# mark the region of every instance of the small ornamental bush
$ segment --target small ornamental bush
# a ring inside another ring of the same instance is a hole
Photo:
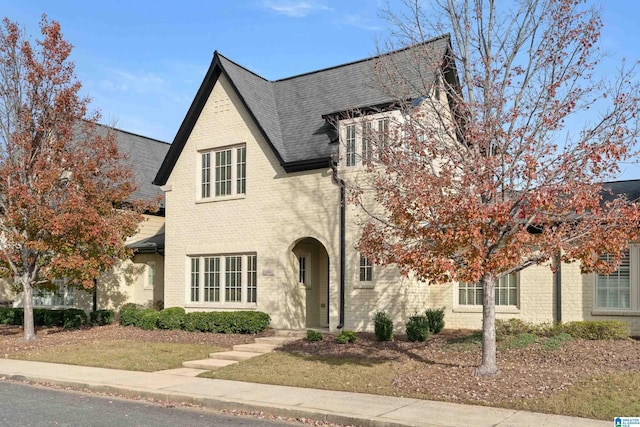
[[[495,323],[496,330],[496,334],[498,339],[505,336],[514,336],[519,335],[525,333],[529,333],[531,330],[531,326],[527,323],[519,319],[512,318],[507,320],[497,319]]]
[[[95,326],[103,326],[111,324],[114,320],[115,314],[113,310],[97,310],[90,312],[89,316],[91,324]]]
[[[393,322],[391,318],[384,312],[376,312],[373,319],[374,321],[374,331],[377,341],[393,341]]]
[[[410,317],[406,325],[406,331],[407,337],[410,341],[415,342],[422,342],[427,340],[429,336],[430,331],[428,318],[425,316],[419,315],[415,315]]]
[[[119,318],[120,325],[125,326],[138,326],[139,322],[140,315],[142,310],[135,304],[131,303],[128,303],[123,305],[119,312]]]
[[[8,324],[10,319],[14,317],[13,316],[12,308],[4,307],[0,307],[0,324]]]
[[[445,308],[444,307],[437,309],[426,309],[425,314],[429,327],[429,329],[432,333],[437,334],[441,332],[445,325],[444,318],[445,314],[444,312]]]
[[[60,327],[64,326],[64,310],[35,309],[34,309],[33,311],[34,315],[34,325],[38,326],[55,327]]]
[[[87,316],[85,312],[80,309],[71,308],[69,309],[63,310],[63,328],[79,328],[87,323]]]
[[[264,312],[252,311],[238,311],[234,312],[192,312],[184,315],[182,328],[188,331],[195,331],[219,333],[257,334],[264,331],[269,327],[270,321],[270,316]]]
[[[588,340],[594,340],[613,339],[613,340],[630,338],[630,330],[628,324],[621,321],[608,320],[606,321],[577,321],[564,324],[559,327],[562,331],[576,338]]]
[[[136,326],[144,330],[153,330],[158,328],[158,324],[159,312],[153,309],[145,309],[140,312],[138,323],[139,322]]]
[[[158,321],[158,327],[161,329],[181,329],[183,325],[186,315],[184,308],[180,307],[172,307],[163,309],[159,312]]]
[[[337,343],[342,344],[351,343],[355,343],[357,339],[356,334],[351,330],[343,330],[337,335],[335,339]]]
[[[318,342],[323,340],[323,334],[320,332],[312,330],[307,330],[307,336],[306,334],[307,341],[312,342]]]

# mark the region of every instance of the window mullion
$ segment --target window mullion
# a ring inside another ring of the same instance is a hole
[[[226,257],[224,256],[220,256],[220,303],[226,303]]]
[[[247,293],[248,273],[247,275],[248,269],[248,256],[244,255],[240,258],[242,259],[241,278],[241,294],[240,303],[247,303]]]

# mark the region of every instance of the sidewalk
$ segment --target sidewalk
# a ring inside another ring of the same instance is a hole
[[[236,409],[250,411],[263,411],[267,413],[347,424],[393,427],[398,426],[611,426],[612,422],[601,421],[496,408],[354,393],[310,389],[181,376],[164,373],[149,373],[4,359],[0,359],[0,377],[18,380],[31,380],[99,391],[115,392],[127,396],[144,396],[178,402],[191,402],[215,409]]]

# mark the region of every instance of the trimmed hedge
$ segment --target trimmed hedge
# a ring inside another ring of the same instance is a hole
[[[159,312],[158,323],[158,327],[161,329],[182,329],[186,315],[184,308],[180,307],[171,307],[163,309]]]
[[[445,325],[444,319],[445,313],[444,314],[445,307],[437,309],[426,309],[425,314],[429,327],[429,329],[432,333],[437,334],[441,332]]]
[[[33,308],[34,324],[36,326],[75,328],[85,325],[87,322],[87,315],[83,310],[73,308],[57,310]],[[0,308],[0,324],[16,325],[21,326],[24,320],[24,308],[5,308]]]
[[[102,326],[110,324],[114,322],[115,314],[113,310],[98,310],[90,312],[90,323],[95,326]]]
[[[610,340],[625,339],[630,337],[630,330],[627,323],[620,321],[609,320],[607,321],[577,321],[561,325],[562,332],[564,332],[575,338],[579,338],[589,340],[601,340],[605,339]]]
[[[130,325],[149,330],[158,328],[167,329],[182,329],[192,332],[197,332],[253,334],[265,331],[269,327],[270,321],[269,315],[263,312],[251,311],[219,312],[197,312],[185,313],[183,308],[176,307],[168,308],[159,312],[152,309],[142,309],[132,304],[126,304],[120,311],[120,324],[124,326]]]
[[[507,320],[496,320],[496,333],[498,339],[505,336],[514,336],[527,333],[539,336],[552,337],[562,334],[567,334],[574,338],[590,340],[615,339],[627,339],[630,335],[630,331],[629,326],[626,322],[613,320],[595,321],[575,321],[564,324],[562,323],[551,323],[533,324],[517,319],[512,318]]]

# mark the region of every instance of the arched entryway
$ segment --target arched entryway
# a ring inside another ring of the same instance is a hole
[[[329,327],[329,259],[327,251],[324,245],[315,238],[308,237],[300,240],[295,244],[292,250],[295,260],[294,264],[297,269],[296,276],[298,284],[305,293],[305,328],[325,328]]]

